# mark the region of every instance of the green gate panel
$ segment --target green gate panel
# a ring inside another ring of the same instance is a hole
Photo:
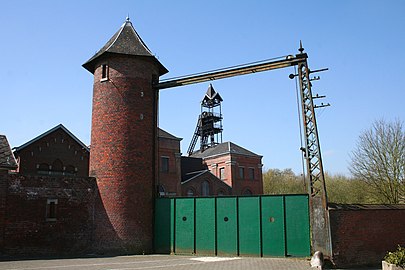
[[[261,198],[262,214],[262,256],[286,256],[285,243],[285,233],[284,210],[284,196],[264,196]]]
[[[310,255],[310,239],[309,220],[308,199],[308,195],[291,195],[289,196],[285,196],[285,205],[286,227],[286,237],[287,255],[290,256],[304,257]]]
[[[196,231],[195,236],[196,254],[201,255],[215,255],[215,198],[196,198],[195,205],[196,203],[195,212],[195,229]]]
[[[260,233],[260,197],[239,197],[238,207],[239,223],[239,254],[242,256],[261,256]]]
[[[227,198],[217,198],[217,255],[221,256],[230,255],[234,256],[238,256],[237,221],[237,198],[233,197]]]
[[[181,198],[175,200],[175,246],[175,254],[194,254],[194,198]]]
[[[164,198],[160,198],[155,200],[155,209],[154,244],[155,253],[169,254],[173,252],[174,234],[174,199]]]

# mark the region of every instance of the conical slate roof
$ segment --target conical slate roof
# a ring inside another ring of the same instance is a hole
[[[168,72],[168,70],[154,57],[152,53],[143,41],[134,28],[128,17],[120,28],[100,50],[82,66],[92,73],[93,73],[95,69],[94,65],[94,61],[98,58],[107,53],[112,53],[123,54],[132,56],[151,57],[156,61],[159,66],[160,76]]]

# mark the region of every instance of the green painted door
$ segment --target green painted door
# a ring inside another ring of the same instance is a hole
[[[274,196],[228,197],[212,198],[161,198],[156,200],[154,239],[155,252],[162,253],[191,254],[230,256],[289,256],[304,257],[310,255],[310,237],[308,195],[276,195]]]
[[[239,254],[242,256],[261,256],[260,233],[260,197],[256,196],[255,197],[239,197],[238,201],[239,239]]]
[[[238,256],[237,221],[237,198],[233,197],[227,198],[217,198],[217,255],[221,256]]]
[[[284,213],[284,196],[264,196],[261,198],[262,214],[262,256],[280,256],[284,257],[286,255],[285,244],[285,236]]]
[[[174,199],[162,198],[155,201],[155,224],[154,233],[155,231],[154,240],[155,253],[169,254],[173,252],[174,227]]]
[[[194,254],[194,198],[183,198],[181,199],[176,199],[175,202],[175,254]]]
[[[308,195],[292,195],[290,196],[285,196],[285,204],[286,226],[286,237],[287,255],[290,256],[304,257],[310,255],[310,237],[309,224],[308,201]]]
[[[196,254],[201,255],[215,255],[215,232],[215,198],[196,198],[195,205],[196,203],[195,212],[195,235]]]

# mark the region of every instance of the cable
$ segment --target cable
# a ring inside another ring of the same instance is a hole
[[[300,149],[304,148],[303,147],[302,136],[301,114],[300,105],[299,99],[300,100],[297,78],[299,76],[295,76],[295,80],[296,96],[297,105],[298,121],[300,137]],[[305,170],[304,159],[302,153],[301,154],[302,172],[303,176],[304,188],[305,193],[306,191],[306,185]],[[294,68],[294,74],[297,74],[297,70],[295,65]]]

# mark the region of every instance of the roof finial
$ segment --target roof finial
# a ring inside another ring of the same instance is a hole
[[[129,12],[126,18],[126,22],[130,22],[130,21]]]
[[[303,54],[304,48],[302,46],[302,42],[300,39],[300,48],[298,49],[302,55],[302,52]]]

